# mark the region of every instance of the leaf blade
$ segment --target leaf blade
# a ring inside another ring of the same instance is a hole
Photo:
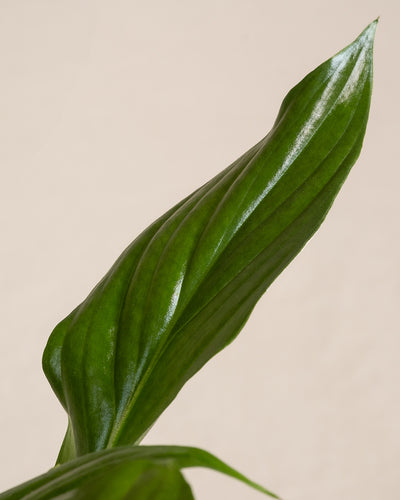
[[[98,500],[136,500],[140,498],[140,500],[194,500],[190,487],[176,465],[170,462],[158,463],[137,460],[139,461],[120,463],[112,466],[100,476],[91,479],[69,493],[68,498],[76,500],[85,500],[92,497]]]
[[[80,487],[85,493],[86,487],[93,488],[90,484],[86,486],[88,481],[97,481],[113,467],[123,467],[121,474],[125,476],[125,468],[135,467],[140,464],[135,473],[131,485],[137,487],[133,483],[140,479],[140,468],[147,464],[159,465],[172,464],[175,476],[176,469],[183,469],[193,467],[205,467],[227,475],[242,482],[264,494],[277,499],[276,495],[250,480],[211,454],[198,448],[178,446],[127,446],[103,450],[79,457],[69,462],[54,468],[45,474],[5,492],[0,495],[0,500],[45,500],[55,498],[60,495],[78,494]],[[112,475],[109,479],[113,484],[116,479]],[[181,484],[183,491],[187,494],[187,488]],[[106,485],[106,479],[101,484]]]
[[[372,45],[376,23],[372,23],[354,42],[306,76],[285,98],[271,132],[233,164],[158,220],[129,247],[97,287],[51,336],[43,358],[45,372],[70,416],[77,455],[108,447],[137,443],[172,400],[186,381],[239,333],[254,306],[265,290],[301,249],[319,227],[360,151],[368,117],[372,77]]]

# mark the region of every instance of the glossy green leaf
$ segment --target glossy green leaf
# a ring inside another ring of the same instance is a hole
[[[320,225],[360,152],[368,118],[372,80],[372,48],[376,22],[374,22],[350,45],[305,77],[284,99],[274,126],[268,135],[229,167],[165,214],[138,237],[125,251],[84,302],[56,327],[49,340],[43,359],[44,370],[53,388],[68,414],[71,423],[59,461],[107,447],[137,443],[177,394],[185,382],[239,333],[256,303],[271,283],[297,254]]]
[[[57,500],[85,500],[89,499],[106,500],[194,500],[190,487],[177,466],[173,462],[157,463],[142,461],[135,461],[115,465],[106,470],[103,474],[90,479],[81,486],[67,493],[57,496]]]
[[[192,467],[205,467],[222,473],[239,480],[261,492],[274,498],[279,498],[261,486],[251,481],[206,451],[197,448],[174,446],[127,446],[95,452],[78,458],[56,467],[45,474],[12,489],[0,495],[0,500],[42,500],[55,499],[62,500],[90,498],[120,500],[124,499],[157,500],[188,500],[193,498],[189,487],[180,473],[180,469]],[[112,495],[106,496],[112,490]]]

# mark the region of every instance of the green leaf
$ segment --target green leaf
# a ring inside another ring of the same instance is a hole
[[[114,465],[100,476],[96,476],[81,486],[56,498],[60,500],[74,499],[79,500],[95,499],[100,500],[146,500],[194,500],[190,487],[184,478],[179,469],[173,462],[156,463],[140,461],[130,462]]]
[[[229,167],[165,214],[139,236],[123,253],[111,269],[80,306],[56,327],[47,344],[43,359],[44,370],[55,392],[68,413],[71,424],[59,458],[60,462],[103,448],[138,443],[185,383],[213,356],[233,340],[242,328],[256,303],[271,283],[298,253],[320,225],[360,152],[368,118],[372,83],[372,48],[376,22],[374,22],[350,45],[305,77],[284,99],[274,126],[268,135]]]
[[[274,498],[278,497],[233,469],[214,456],[203,450],[197,448],[174,446],[127,446],[95,452],[75,459],[54,468],[45,474],[12,489],[0,495],[0,500],[39,500],[56,499],[61,500],[95,498],[99,500],[106,499],[120,500],[124,499],[157,500],[189,500],[193,498],[189,487],[180,473],[180,469],[191,467],[205,467],[222,473],[239,480],[261,492]]]

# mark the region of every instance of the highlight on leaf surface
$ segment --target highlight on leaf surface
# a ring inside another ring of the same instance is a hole
[[[110,270],[84,301],[56,327],[50,337],[43,356],[43,368],[50,383],[69,416],[69,426],[59,458],[60,463],[93,451],[111,447],[138,443],[185,383],[213,356],[233,340],[242,328],[257,301],[271,283],[298,253],[320,225],[360,152],[369,113],[372,79],[372,50],[376,21],[351,44],[309,74],[286,95],[274,125],[268,135],[226,169],[159,218],[124,251]]]
[[[192,500],[193,496],[190,488],[181,473],[181,469],[193,467],[205,467],[230,476],[273,498],[279,498],[261,486],[251,481],[208,452],[197,448],[174,446],[127,446],[104,450],[82,456],[50,470],[49,472],[20,485],[0,495],[0,500],[82,500],[86,499],[107,500]]]

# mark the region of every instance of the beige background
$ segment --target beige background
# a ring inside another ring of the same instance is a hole
[[[207,365],[185,388],[149,434],[145,442],[203,446],[289,500],[395,500],[400,498],[400,336],[398,306],[400,294],[399,173],[399,1],[356,0],[281,2],[261,0],[148,1],[0,0],[0,212],[1,216],[0,281],[1,330],[0,335],[0,491],[41,472],[53,465],[67,420],[41,372],[41,353],[52,327],[82,300],[132,238],[161,213],[235,159],[269,130],[284,94],[309,71],[351,41],[377,14],[381,16],[376,42],[375,86],[370,121],[362,154],[320,232],[267,292],[236,342]],[[207,471],[192,471],[187,474],[199,499],[257,499],[263,497],[238,483]]]

